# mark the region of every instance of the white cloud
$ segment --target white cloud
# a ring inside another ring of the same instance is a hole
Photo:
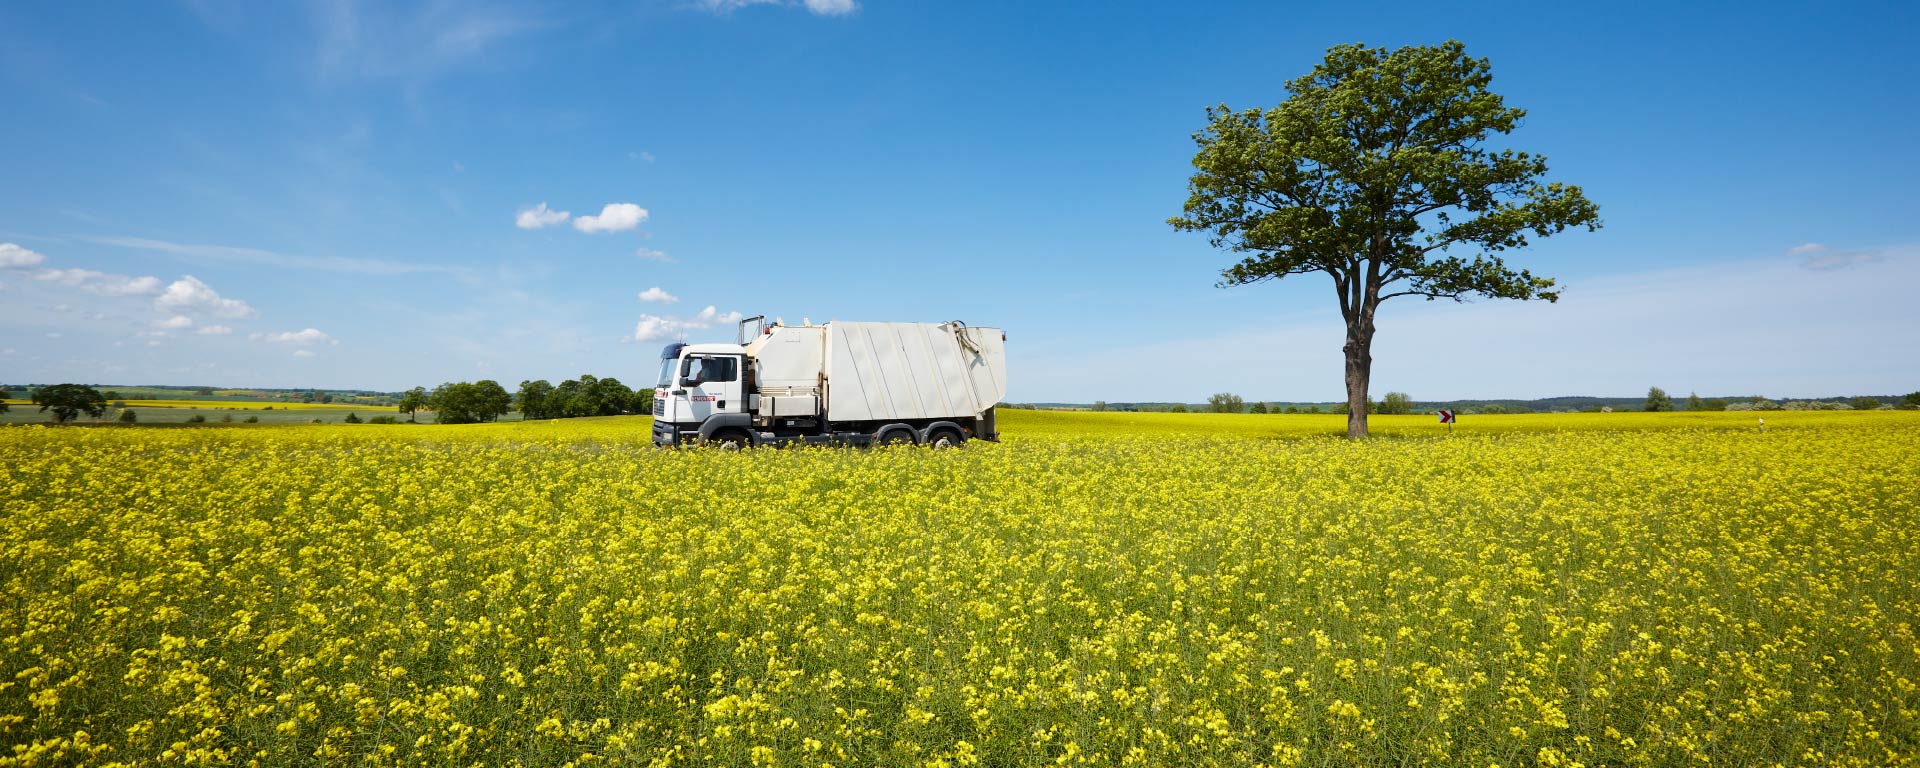
[[[297,350],[292,353],[294,357],[301,358],[312,358],[317,355],[313,352],[305,349]]]
[[[193,326],[193,320],[185,315],[175,315],[156,323],[156,327],[167,329],[183,329]]]
[[[154,300],[155,306],[163,310],[202,313],[228,318],[246,318],[256,314],[255,310],[244,301],[224,298],[203,282],[188,274],[167,286],[164,292]]]
[[[162,282],[155,276],[132,277],[84,269],[47,269],[35,274],[36,279],[76,288],[104,296],[122,296],[147,295],[159,292]]]
[[[315,328],[307,328],[300,331],[276,333],[254,333],[250,338],[254,340],[260,340],[277,343],[305,346],[324,343],[329,344],[339,343],[329,335]]]
[[[673,263],[676,261],[663,251],[642,247],[635,250],[635,256],[642,260],[663,262],[666,263]]]
[[[679,299],[656,286],[643,291],[638,294],[638,299],[643,302],[650,302],[671,303],[678,302]]]
[[[63,337],[63,334],[59,332],[45,332],[45,337],[49,339],[53,339],[57,340]]]
[[[650,152],[645,150],[636,152],[629,152],[628,155],[631,159],[639,160],[644,162],[651,163],[655,161],[655,156]]]
[[[1803,255],[1811,253],[1815,253],[1826,250],[1828,247],[1822,244],[1809,242],[1794,247],[1788,250],[1788,255]]]
[[[604,206],[599,215],[584,215],[576,218],[572,224],[578,231],[589,233],[624,231],[635,229],[648,218],[649,214],[647,210],[635,204],[627,203],[612,203]]]
[[[709,305],[691,318],[682,319],[643,314],[637,322],[633,340],[642,342],[678,338],[686,335],[688,331],[710,328],[717,324],[738,322],[743,316],[738,312],[719,312],[715,306]]]
[[[699,0],[698,6],[713,13],[726,14],[740,9],[758,5],[803,6],[813,14],[825,16],[836,16],[850,14],[858,8],[857,0],[804,0],[800,2],[793,2],[789,0]]]
[[[516,216],[516,226],[523,229],[537,229],[562,223],[568,220],[571,216],[570,212],[550,210],[544,201],[534,207],[521,209]]]
[[[637,323],[633,338],[636,341],[652,341],[672,338],[682,334],[682,324],[672,319],[642,313]]]
[[[694,327],[707,327],[717,323],[735,323],[744,317],[737,311],[718,313],[714,305],[709,305],[698,313],[692,320],[687,322]]]
[[[197,335],[230,335],[234,332],[231,327],[223,325],[208,325],[194,330]]]
[[[26,268],[36,266],[42,263],[45,257],[40,254],[13,243],[0,243],[0,268]]]
[[[808,10],[816,15],[833,16],[849,14],[856,10],[859,4],[853,0],[805,0],[805,4]]]

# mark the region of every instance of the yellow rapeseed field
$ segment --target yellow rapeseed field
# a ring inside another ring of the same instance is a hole
[[[1920,761],[1920,413],[1768,413],[1692,414],[1466,417],[1452,436],[1428,417],[1379,418],[1373,441],[1337,440],[1340,416],[1004,413],[1005,443],[955,451],[814,449],[736,453],[654,450],[643,417],[448,427],[0,428],[0,765],[179,764],[926,766],[1572,765],[1912,765]]]

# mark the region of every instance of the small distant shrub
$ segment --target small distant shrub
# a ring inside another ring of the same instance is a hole
[[[243,421],[246,423],[259,423],[259,417],[256,415],[250,415]]]
[[[1413,402],[1409,394],[1402,392],[1388,392],[1380,402],[1376,404],[1374,410],[1378,413],[1385,415],[1401,415],[1411,413],[1413,408]]]
[[[322,419],[318,418],[313,418],[310,423],[315,424],[319,424],[323,423]]]
[[[221,420],[222,423],[233,423],[233,417],[231,413],[227,413],[222,415]]]
[[[137,417],[136,412],[123,408],[117,420],[121,423],[131,424],[137,422]]]
[[[186,423],[197,424],[204,423],[206,420],[204,415],[199,414],[195,414],[186,419]]]
[[[270,405],[266,405],[262,410],[269,411],[274,410],[274,407]]]
[[[366,423],[373,424],[384,424],[389,425],[394,424],[398,424],[399,422],[396,416],[386,415],[369,418]]]
[[[343,419],[344,423],[355,424],[362,423],[362,419],[359,418],[356,413],[351,412]]]

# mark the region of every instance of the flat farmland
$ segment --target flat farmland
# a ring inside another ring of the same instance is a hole
[[[8,427],[0,430],[0,562],[7,596],[0,636],[0,765],[211,763],[802,765],[1902,765],[1920,753],[1920,546],[1920,412],[1816,412],[1742,413],[1466,417],[1451,434],[1429,417],[1377,417],[1374,440],[1339,440],[1344,417],[1011,412],[1001,415],[1006,441],[955,450],[658,451],[642,416],[461,426]]]

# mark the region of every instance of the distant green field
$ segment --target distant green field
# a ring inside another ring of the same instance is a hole
[[[198,394],[195,389],[187,388],[94,385],[96,389],[104,393],[114,393],[109,399],[124,400],[142,400],[228,402],[237,402],[272,404],[298,404],[301,400],[299,393],[243,389],[227,389],[213,390],[212,394]],[[335,404],[366,405],[374,400],[376,396],[357,396],[334,393]],[[24,386],[8,385],[12,394],[21,395],[27,391]]]
[[[198,414],[208,423],[223,423],[229,416],[235,425],[244,425],[249,417],[258,417],[258,424],[308,424],[317,421],[323,424],[342,424],[348,414],[357,414],[363,421],[378,416],[395,416],[405,423],[408,417],[391,406],[358,406],[334,404],[294,404],[292,409],[275,403],[273,410],[266,410],[259,404],[201,402],[196,405],[171,404],[162,406],[149,406],[138,400],[129,402],[128,409],[136,412],[137,424],[184,424]],[[40,424],[52,421],[52,411],[41,412],[37,406],[9,399],[10,411],[0,414],[0,424]],[[101,418],[95,419],[82,416],[75,422],[85,424],[113,424],[119,417],[120,409],[110,407]],[[434,420],[431,412],[424,411],[418,414],[419,424],[430,424]],[[501,421],[518,421],[519,414],[513,411]]]

